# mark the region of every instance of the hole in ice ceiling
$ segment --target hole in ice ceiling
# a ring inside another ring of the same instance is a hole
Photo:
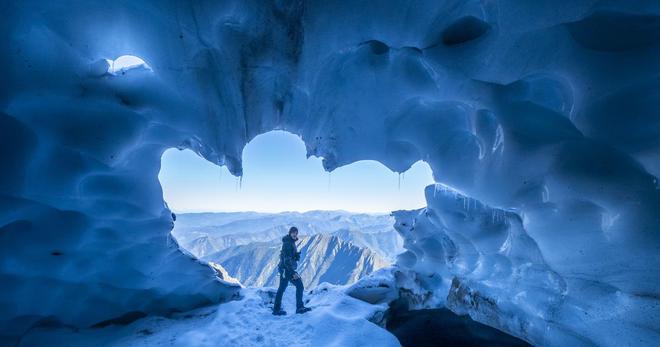
[[[150,66],[141,58],[133,55],[123,55],[114,60],[107,60],[108,64],[108,73],[114,75],[123,74],[130,70],[137,69],[142,69],[151,70]]]
[[[226,167],[219,167],[203,159],[191,151],[168,150],[163,155],[159,177],[167,204],[177,213],[172,234],[182,248],[201,260],[206,261],[225,279],[237,280],[247,286],[278,286],[276,271],[282,239],[290,226],[297,226],[301,235],[298,249],[301,253],[298,269],[306,288],[312,288],[322,282],[341,285],[353,283],[363,276],[393,263],[397,255],[403,252],[403,241],[394,228],[394,220],[389,211],[401,209],[414,209],[425,206],[424,187],[433,183],[431,170],[427,164],[419,161],[401,177],[376,161],[361,161],[337,169],[329,174],[323,170],[322,159],[315,157],[306,158],[305,145],[299,137],[285,131],[274,131],[257,136],[243,150],[243,179],[231,176]]]

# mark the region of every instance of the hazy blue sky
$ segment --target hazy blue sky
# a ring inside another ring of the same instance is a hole
[[[257,211],[268,212],[322,210],[343,210],[359,212],[387,212],[400,209],[413,209],[425,206],[423,190],[426,185],[433,183],[430,169],[426,163],[418,162],[401,177],[400,190],[398,186],[399,177],[380,163],[372,161],[361,161],[337,169],[330,174],[323,170],[320,158],[305,158],[306,153],[303,141],[295,135],[282,131],[274,131],[258,136],[246,146],[243,152],[243,181],[239,189],[238,179],[230,174],[226,168],[214,165],[188,150],[182,151],[171,149],[164,153],[159,177],[163,188],[165,198],[171,209],[178,212],[201,211]]]

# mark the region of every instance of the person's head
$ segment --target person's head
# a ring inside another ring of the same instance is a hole
[[[288,233],[290,237],[291,237],[295,240],[299,239],[298,238],[298,229],[294,226],[289,229],[289,233]]]

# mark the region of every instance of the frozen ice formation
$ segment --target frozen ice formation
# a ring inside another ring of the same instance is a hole
[[[415,211],[398,211],[396,228],[405,238],[404,247],[408,250],[399,256],[398,263],[401,267],[415,270],[417,283],[417,292],[431,292],[434,296],[419,306],[424,307],[445,306],[459,314],[468,314],[474,319],[522,338],[536,345],[566,346],[583,345],[653,345],[659,337],[654,328],[657,315],[657,300],[654,296],[653,271],[645,267],[655,259],[643,254],[644,246],[613,244],[601,229],[602,211],[583,201],[568,201],[565,205],[544,203],[518,211],[495,208],[439,185],[426,187],[427,208]]]
[[[168,147],[187,148],[241,176],[241,151],[247,141],[264,132],[280,128],[302,136],[310,155],[322,156],[327,171],[363,159],[376,160],[401,173],[419,159],[428,162],[440,187],[427,188],[428,209],[399,214],[399,226],[409,251],[400,257],[400,263],[435,281],[426,285],[438,302],[537,344],[657,345],[660,202],[657,177],[660,172],[660,78],[660,3],[650,1],[584,0],[558,4],[554,1],[391,1],[377,6],[365,1],[224,1],[220,2],[130,1],[95,2],[26,0],[1,4],[0,105],[0,148],[2,164],[0,179],[0,335],[16,335],[43,321],[83,327],[114,319],[173,312],[233,298],[236,288],[217,280],[211,269],[181,253],[168,235],[173,223],[157,179],[160,156]],[[114,74],[108,61],[128,54],[138,57],[148,65]]]

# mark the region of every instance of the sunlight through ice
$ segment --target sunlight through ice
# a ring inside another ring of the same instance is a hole
[[[140,68],[148,70],[152,70],[150,66],[142,59],[136,56],[130,55],[123,55],[114,60],[115,61],[107,59],[108,65],[108,73],[113,75],[122,74],[129,70]]]

